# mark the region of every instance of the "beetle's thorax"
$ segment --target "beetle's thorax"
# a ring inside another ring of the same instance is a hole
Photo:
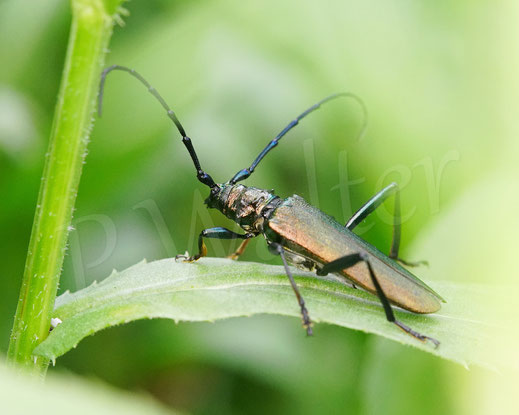
[[[210,208],[215,208],[219,210],[226,216],[237,223],[247,232],[256,234],[263,232],[263,223],[269,211],[277,205],[276,201],[280,199],[270,191],[253,187],[249,187],[239,184],[231,184],[227,183],[219,186],[219,191],[212,193],[206,202]]]

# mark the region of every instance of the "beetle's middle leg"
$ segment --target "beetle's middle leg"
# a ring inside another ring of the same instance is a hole
[[[291,284],[293,290],[300,306],[301,313],[303,324],[303,326],[306,330],[308,336],[311,336],[313,334],[312,327],[312,323],[309,316],[308,311],[306,308],[305,302],[292,275],[287,263],[284,252],[283,247],[279,244],[274,242],[269,244],[269,249],[272,253],[280,255],[287,275]]]
[[[198,240],[198,248],[199,252],[195,255],[187,257],[186,255],[177,255],[174,259],[182,259],[186,262],[191,262],[196,261],[202,257],[207,256],[207,248],[203,240],[204,238],[225,239],[243,239],[247,240],[255,236],[254,234],[239,234],[232,231],[228,229],[221,227],[216,227],[203,230],[199,235]]]
[[[350,218],[345,226],[350,230],[352,230],[376,209],[386,200],[393,195],[395,196],[394,212],[393,235],[389,258],[393,259],[405,265],[409,266],[428,265],[427,261],[423,261],[410,262],[398,257],[401,237],[401,219],[400,196],[400,190],[398,184],[394,182],[392,182],[369,200]]]
[[[440,345],[439,341],[431,337],[422,334],[418,332],[396,319],[392,308],[387,297],[384,292],[378,280],[367,256],[362,253],[355,253],[339,258],[324,265],[321,269],[317,271],[317,275],[322,276],[332,273],[338,272],[353,266],[359,262],[364,261],[368,269],[369,273],[377,294],[381,302],[385,312],[387,320],[397,326],[405,332],[423,342],[429,340],[434,344],[436,348]]]

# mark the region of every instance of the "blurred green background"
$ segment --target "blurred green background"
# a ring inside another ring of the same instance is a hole
[[[517,182],[519,146],[516,108],[519,96],[518,3],[514,1],[491,2],[363,1],[284,2],[180,1],[150,0],[129,2],[125,27],[116,27],[107,61],[136,68],[158,89],[174,109],[194,142],[204,168],[218,181],[224,181],[249,164],[268,141],[302,110],[332,92],[351,91],[362,97],[370,111],[367,134],[358,140],[363,114],[353,102],[336,101],[303,121],[262,163],[247,184],[270,189],[284,197],[297,193],[344,223],[352,212],[384,185],[395,179],[403,186],[403,258],[429,260],[432,267],[415,271],[423,279],[486,283],[517,289],[516,237],[519,231]],[[69,371],[134,391],[147,391],[172,407],[197,414],[288,413],[422,414],[512,412],[518,359],[510,352],[510,366],[497,373],[476,367],[469,370],[413,349],[359,332],[318,324],[314,338],[306,339],[296,319],[258,316],[209,324],[177,324],[167,321],[141,321],[103,332],[86,340],[59,361],[53,371]],[[107,82],[103,120],[96,120],[83,173],[60,290],[76,290],[107,276],[113,268],[123,269],[145,258],[152,260],[195,249],[195,236],[204,226],[234,226],[219,213],[204,210],[205,189],[195,178],[193,167],[174,127],[143,87],[126,75],[116,72]],[[6,351],[20,284],[69,30],[70,10],[67,2],[51,0],[37,2],[6,0],[0,3],[0,259],[0,351]],[[363,236],[386,252],[391,241],[391,203],[358,228]],[[243,260],[277,263],[260,238],[252,242]],[[209,242],[210,256],[231,252],[231,244]],[[513,304],[499,304],[509,314]]]

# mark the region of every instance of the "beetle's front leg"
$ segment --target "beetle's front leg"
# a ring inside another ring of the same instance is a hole
[[[249,243],[251,239],[249,238],[247,239],[245,239],[239,246],[231,255],[230,255],[226,257],[233,260],[237,260],[243,253]],[[254,236],[253,234],[251,237]]]
[[[203,238],[226,239],[248,239],[256,235],[253,234],[239,234],[225,228],[221,227],[216,227],[203,230],[199,235],[198,240],[198,254],[192,256],[182,255],[177,255],[174,259],[183,259],[184,262],[191,262],[196,261],[202,257],[207,256],[207,248],[204,242]]]

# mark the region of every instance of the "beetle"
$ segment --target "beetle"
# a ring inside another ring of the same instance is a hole
[[[369,200],[343,225],[296,195],[284,199],[267,190],[246,186],[239,183],[249,177],[264,157],[278,144],[280,140],[305,117],[329,101],[343,97],[353,98],[362,103],[356,95],[349,93],[339,93],[328,96],[307,109],[293,120],[263,149],[250,166],[239,171],[226,183],[216,183],[209,174],[202,169],[191,139],[175,114],[162,97],[138,72],[125,66],[113,65],[103,71],[100,84],[98,112],[101,117],[104,86],[108,74],[115,70],[127,72],[141,82],[159,102],[178,130],[195,166],[197,179],[211,191],[205,202],[208,208],[216,209],[235,222],[244,230],[243,235],[222,227],[215,227],[203,230],[198,236],[198,253],[192,256],[178,254],[176,258],[188,262],[193,262],[208,254],[204,238],[229,239],[243,239],[238,249],[229,257],[236,259],[242,254],[252,237],[264,235],[270,252],[280,256],[286,273],[299,305],[303,325],[308,335],[312,335],[312,323],[303,298],[289,268],[288,263],[304,269],[316,272],[317,276],[324,276],[330,273],[336,274],[346,283],[356,288],[360,288],[377,296],[382,304],[387,320],[422,342],[431,341],[436,348],[440,344],[438,340],[420,333],[396,319],[391,304],[416,313],[424,314],[437,312],[445,300],[431,288],[398,263],[410,266],[419,264],[403,261],[398,255],[401,235],[400,190],[396,183],[391,183]],[[389,255],[384,254],[354,233],[355,227],[390,197],[394,196],[394,217],[392,242]]]

